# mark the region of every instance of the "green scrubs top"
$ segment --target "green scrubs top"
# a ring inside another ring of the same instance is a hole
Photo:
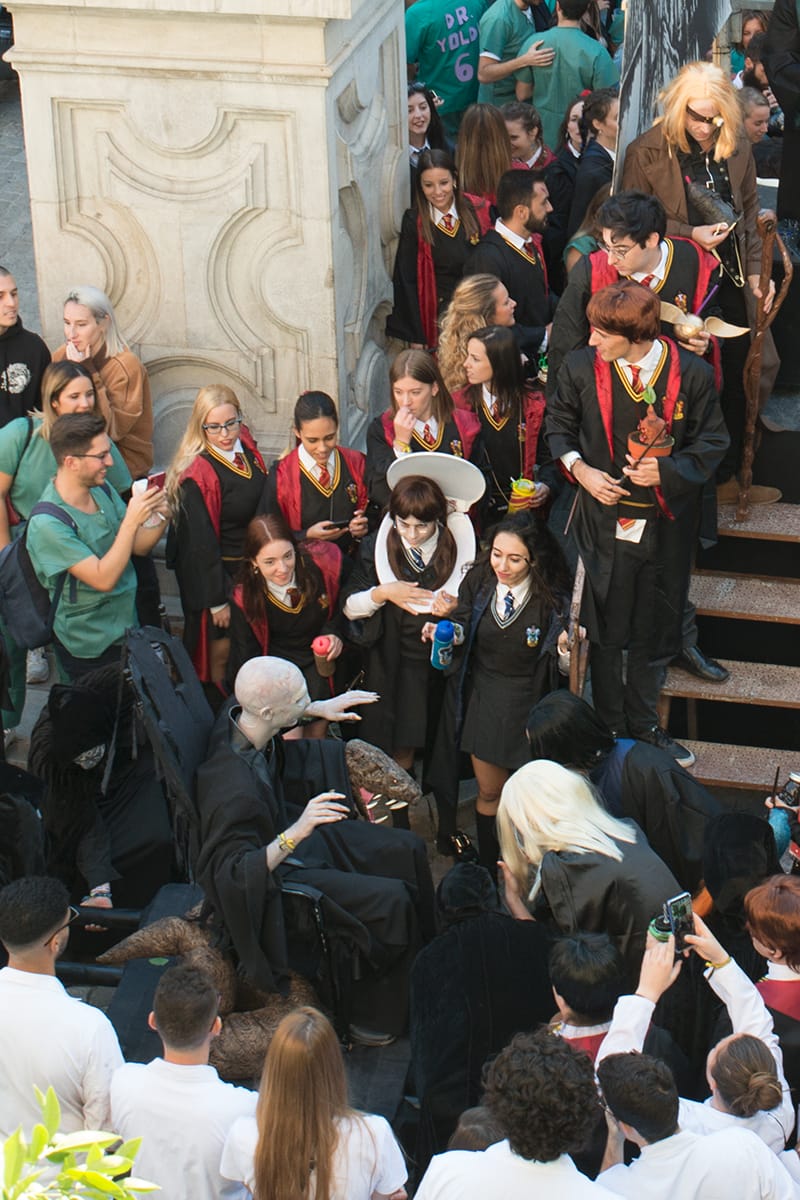
[[[114,543],[127,507],[112,488],[108,494],[101,488],[90,489],[98,509],[95,513],[87,514],[65,503],[50,482],[40,498],[62,507],[76,523],[77,532],[50,515],[37,514],[28,521],[27,546],[37,577],[52,596],[58,576],[76,564],[92,556],[103,557]],[[136,624],[136,573],[129,561],[117,583],[110,592],[102,592],[77,580],[67,579],[56,614],[53,632],[70,654],[78,658],[91,659],[98,657],[111,645],[122,641],[127,629]]]
[[[497,61],[502,62],[518,57],[521,45],[533,31],[532,23],[513,0],[496,0],[480,19],[479,36],[480,55],[487,54]],[[493,104],[499,107],[516,99],[514,75],[510,74],[498,82],[479,85],[478,102]]]
[[[487,7],[487,0],[417,0],[405,12],[407,63],[418,63],[418,77],[444,101],[438,111],[448,132],[455,132],[462,113],[468,106],[476,101],[478,89],[477,68],[479,49],[479,21]]]
[[[520,69],[512,78],[534,86],[533,102],[541,117],[545,145],[556,147],[559,129],[569,103],[582,91],[614,86],[619,82],[619,71],[604,46],[578,29],[571,27],[558,27],[542,33],[534,32],[522,43],[519,53],[523,54],[537,40],[555,50],[555,57],[551,66]]]

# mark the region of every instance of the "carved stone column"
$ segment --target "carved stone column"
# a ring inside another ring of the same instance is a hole
[[[393,242],[408,195],[402,5],[386,0],[11,0],[15,29],[14,65],[20,73],[39,290],[45,336],[52,347],[61,342],[62,298],[77,283],[95,283],[111,295],[123,333],[148,366],[157,407],[156,459],[164,463],[176,443],[198,386],[216,380],[236,390],[262,446],[270,453],[286,446],[292,405],[300,391],[313,386],[330,392],[340,403],[344,441],[359,444],[370,413],[385,407],[388,388],[381,330],[391,302],[390,274]]]

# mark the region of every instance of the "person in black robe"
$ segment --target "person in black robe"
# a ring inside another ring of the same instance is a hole
[[[230,940],[245,978],[266,991],[286,991],[288,969],[300,948],[287,935],[283,890],[297,884],[319,892],[331,951],[346,998],[340,994],[345,1018],[375,1035],[399,1035],[406,1026],[408,999],[407,975],[415,953],[433,931],[432,885],[423,843],[412,833],[355,820],[340,741],[285,742],[276,734],[302,717],[342,720],[358,719],[347,706],[372,702],[375,696],[351,691],[331,701],[310,703],[302,674],[291,664],[268,657],[251,660],[236,677],[237,697],[223,707],[214,726],[205,763],[198,769],[196,791],[200,829],[196,873],[218,926]],[[334,783],[338,790],[315,792]]]
[[[426,764],[434,739],[443,688],[443,673],[430,665],[430,646],[422,639],[423,629],[432,619],[449,617],[456,605],[455,588],[451,594],[444,590],[456,562],[456,545],[447,524],[447,500],[436,483],[419,475],[402,479],[391,493],[388,514],[392,524],[387,534],[372,534],[363,540],[354,568],[343,590],[343,610],[350,623],[351,640],[364,649],[365,683],[379,694],[380,701],[364,711],[359,736],[392,755],[405,770],[412,769],[416,750],[423,750]],[[385,536],[388,562],[395,578],[381,582],[376,565],[376,541]]]
[[[549,326],[552,322],[558,297],[550,291],[539,236],[545,228],[550,207],[544,173],[536,170],[510,170],[501,177],[497,190],[497,209],[499,216],[494,228],[486,233],[470,255],[464,274],[488,273],[501,280],[516,303],[514,331],[523,352],[533,364],[537,364],[539,355],[546,347]]]
[[[242,563],[244,535],[251,518],[264,510],[266,470],[261,454],[246,427],[235,392],[223,385],[210,385],[199,390],[185,433],[168,472],[166,489],[174,512],[167,541],[166,564],[176,572],[184,615],[183,640],[212,705],[219,704],[229,648],[230,599],[235,577]]]
[[[243,566],[232,596],[230,633],[231,645],[227,673],[228,685],[231,690],[238,671],[249,659],[267,654],[294,663],[302,672],[312,700],[330,698],[335,665],[342,652],[343,619],[336,608],[342,577],[343,555],[336,544],[319,541],[294,544],[291,531],[280,515],[268,514],[254,517],[248,527],[243,549]],[[312,644],[318,636],[326,636],[330,643],[324,676],[318,669]]]
[[[461,750],[470,754],[478,785],[475,816],[480,862],[494,874],[499,850],[494,828],[500,792],[509,775],[530,758],[524,727],[524,713],[545,693],[557,686],[559,678],[557,648],[559,635],[566,629],[570,580],[560,551],[549,530],[528,511],[507,515],[492,531],[491,545],[466,575],[458,592],[458,604],[452,618],[463,629],[464,643],[455,650],[453,670],[457,671],[456,740]]]
[[[564,689],[543,696],[528,712],[526,731],[531,759],[548,759],[588,776],[612,816],[631,818],[643,831],[653,849],[674,874],[681,886],[694,894],[702,884],[705,824],[723,810],[720,802],[663,750],[643,742],[614,737],[610,730],[586,701]]]
[[[659,728],[656,707],[663,675],[662,663],[678,651],[682,607],[658,605],[657,572],[675,581],[676,594],[683,596],[692,555],[694,530],[678,525],[680,535],[663,536],[663,527],[696,510],[700,492],[722,458],[728,442],[710,367],[659,335],[659,302],[653,291],[627,280],[594,294],[587,313],[593,329],[589,347],[567,355],[546,418],[546,434],[552,454],[580,485],[572,532],[587,573],[582,617],[590,636],[594,704],[604,721],[620,737],[626,733],[661,746],[685,765],[694,758]],[[643,452],[654,436],[668,453],[658,457]],[[644,428],[646,441],[630,453],[628,438]],[[627,680],[622,682],[622,653],[628,645]],[[648,424],[657,417],[661,432],[653,435]]]
[[[591,201],[601,188],[612,183],[614,168],[614,153],[618,132],[619,99],[615,88],[601,88],[590,94],[585,101],[580,123],[584,147],[576,175],[572,202],[566,229],[567,242],[582,225]]]
[[[438,343],[438,321],[463,274],[470,247],[477,242],[479,235],[478,221],[470,200],[456,192],[456,171],[454,161],[444,149],[428,149],[420,154],[417,166],[416,205],[404,213],[396,255],[393,276],[394,303],[386,324],[386,333],[417,348],[435,349]]]
[[[479,1102],[482,1091],[482,1070],[487,1059],[500,1051],[517,1031],[532,1031],[550,1019],[555,1009],[547,968],[550,934],[540,923],[515,921],[503,911],[488,871],[476,864],[459,863],[443,879],[437,890],[437,906],[442,928],[437,937],[417,955],[411,974],[410,1024],[411,1040],[410,1077],[420,1104],[414,1160],[421,1177],[431,1156],[444,1150],[463,1110]]]
[[[553,324],[548,355],[548,394],[555,392],[560,367],[567,353],[589,343],[590,329],[585,309],[593,293],[623,278],[632,278],[657,294],[660,302],[667,302],[684,311],[709,316],[722,314],[713,296],[719,280],[719,264],[713,256],[689,239],[666,237],[666,213],[658,198],[637,191],[617,193],[601,206],[597,219],[607,247],[580,259],[570,273],[567,287],[561,298]],[[730,673],[715,660],[708,658],[699,647],[696,611],[687,596],[675,595],[671,602],[682,609],[681,646],[677,664],[708,681],[723,683]],[[716,491],[712,480],[704,487],[695,518],[704,549],[716,543]],[[690,341],[678,343],[686,350],[704,357],[714,366],[716,386],[722,386],[720,343],[703,331]],[[662,320],[661,333],[673,338],[673,324]],[[692,514],[685,515],[685,524],[692,525]]]
[[[800,17],[794,0],[776,0],[769,22],[762,60],[771,88],[783,111],[785,122],[777,214],[795,255],[800,251],[800,125],[797,118],[800,113]]]
[[[555,157],[544,169],[552,210],[548,217],[547,227],[543,235],[543,244],[550,280],[556,291],[560,292],[564,279],[563,253],[567,238],[566,232],[574,191],[578,167],[582,151],[582,143],[579,124],[583,106],[583,98],[577,95],[569,104],[560,130],[558,149],[554,145]]]
[[[478,462],[481,452],[479,419],[471,412],[456,409],[433,356],[422,350],[406,350],[397,355],[390,370],[391,408],[372,421],[367,430],[366,482],[371,503],[379,510],[384,509],[389,500],[390,491],[385,475],[393,462],[405,455],[432,451]]]

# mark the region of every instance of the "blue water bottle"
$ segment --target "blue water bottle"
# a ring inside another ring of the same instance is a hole
[[[441,620],[437,624],[431,647],[431,664],[435,669],[444,670],[451,662],[455,635],[454,624],[449,620]]]

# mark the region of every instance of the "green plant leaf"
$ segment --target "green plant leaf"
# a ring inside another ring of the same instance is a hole
[[[161,1190],[160,1185],[131,1176],[125,1180],[125,1187],[127,1191],[141,1193],[151,1192]]]
[[[122,1143],[117,1149],[115,1153],[120,1156],[126,1157],[133,1160],[138,1154],[142,1144],[142,1137],[137,1137]]]
[[[24,1138],[20,1127],[6,1139],[3,1148],[3,1169],[4,1187],[9,1190],[18,1180],[26,1159]]]
[[[47,1130],[43,1124],[37,1122],[32,1131],[28,1154],[29,1161],[34,1162],[39,1159],[49,1140],[49,1135]]]
[[[96,1146],[103,1148],[118,1142],[118,1135],[102,1131],[91,1131],[81,1130],[70,1134],[58,1134],[54,1137],[52,1149],[48,1151],[46,1155],[50,1160],[55,1153],[62,1157],[66,1153],[88,1153],[91,1147]]]
[[[54,1089],[50,1086],[44,1096],[37,1092],[37,1096],[42,1106],[42,1113],[43,1123],[47,1129],[49,1137],[52,1139],[58,1131],[61,1120],[61,1114],[60,1105]]]
[[[125,1200],[126,1194],[125,1189],[114,1181],[97,1171],[83,1167],[71,1167],[61,1173],[68,1178],[84,1184],[103,1194],[121,1198]]]

